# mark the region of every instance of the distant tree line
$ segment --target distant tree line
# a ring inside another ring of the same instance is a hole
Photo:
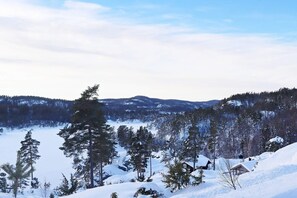
[[[16,96],[12,97],[4,96],[0,96],[0,127],[6,127],[15,128],[30,127],[35,125],[44,126],[54,126],[67,123],[71,120],[71,111],[74,101],[55,99],[31,96]],[[144,122],[151,121],[161,116],[166,114],[179,113],[195,109],[195,107],[203,104],[191,102],[174,100],[167,100],[153,99],[141,96],[125,99],[104,99],[99,101],[102,103],[102,110],[104,111],[104,115],[107,120],[119,121],[132,120],[140,120]],[[210,101],[208,105],[216,104],[216,101]]]
[[[168,150],[168,154],[173,157],[196,159],[190,156],[195,156],[200,153],[215,159],[216,157],[221,156],[228,158],[243,158],[256,155],[266,151],[270,148],[279,148],[297,141],[297,89],[291,89],[283,88],[278,91],[272,92],[238,94],[225,99],[213,107],[196,109],[197,110],[177,114],[165,115],[155,120],[153,124],[158,129],[158,138],[166,142],[163,146]],[[284,138],[282,145],[267,145],[269,140],[277,136]]]
[[[43,98],[39,97],[27,96],[20,96],[16,97],[0,96],[0,125],[3,127],[17,128],[24,127],[29,127],[34,125],[45,126],[53,126],[68,122],[70,119],[70,111],[72,103],[73,102],[64,100]]]

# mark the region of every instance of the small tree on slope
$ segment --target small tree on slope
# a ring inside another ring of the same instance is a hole
[[[184,168],[183,167],[183,163],[179,162],[175,160],[173,165],[170,164],[166,166],[170,169],[169,170],[167,174],[162,174],[163,178],[162,182],[163,181],[166,185],[166,188],[169,188],[168,187],[172,189],[171,191],[173,192],[174,191],[179,190],[188,186],[189,185],[197,186],[203,183],[203,177],[204,177],[202,168],[199,171],[199,175],[197,176],[193,175]]]
[[[225,161],[224,159],[224,164],[219,166],[220,172],[220,181],[222,185],[226,187],[233,188],[235,191],[237,188],[237,186],[241,188],[241,186],[238,179],[239,175],[236,174],[231,170],[232,166],[230,162],[230,160],[226,159]]]
[[[76,192],[78,187],[78,181],[74,178],[72,174],[71,173],[70,180],[70,184],[69,181],[65,176],[66,175],[62,174],[63,176],[63,180],[61,185],[55,189],[56,194],[59,196],[64,196],[72,194]]]
[[[175,160],[174,164],[171,164],[167,165],[168,170],[169,169],[167,174],[162,174],[164,180],[161,180],[166,184],[166,188],[168,188],[168,187],[172,189],[172,191],[180,190],[180,189],[184,188],[190,184],[190,173],[185,170],[182,163]]]
[[[17,197],[18,189],[22,185],[22,181],[30,177],[30,174],[32,170],[29,164],[24,164],[21,160],[20,156],[20,152],[18,150],[16,165],[14,166],[10,164],[6,164],[2,165],[2,169],[8,174],[8,179],[12,181],[12,183],[13,193],[15,198]]]

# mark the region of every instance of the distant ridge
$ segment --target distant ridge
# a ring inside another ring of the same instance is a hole
[[[73,101],[58,99],[53,99],[35,96],[15,96],[11,97],[7,96],[0,96],[0,127],[22,127],[35,125],[52,126],[63,123],[69,122]],[[116,120],[127,120],[131,119],[150,120],[154,119],[157,115],[164,114],[178,113],[193,110],[199,108],[204,108],[212,106],[220,101],[215,100],[206,102],[193,102],[181,100],[173,100],[175,99],[166,100],[154,98],[150,98],[145,96],[136,96],[131,98],[109,99],[100,99],[100,102],[104,103],[104,108],[107,119]]]

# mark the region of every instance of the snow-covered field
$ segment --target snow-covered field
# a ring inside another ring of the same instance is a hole
[[[119,157],[114,160],[114,164],[109,165],[105,167],[105,171],[112,175],[105,182],[105,186],[84,191],[68,196],[70,198],[109,198],[112,193],[116,192],[119,198],[132,198],[137,189],[143,186],[156,189],[166,197],[179,198],[194,198],[198,197],[209,198],[226,198],[235,197],[246,198],[250,197],[257,198],[293,198],[297,197],[297,142],[281,149],[274,153],[267,153],[254,157],[258,162],[254,171],[243,174],[239,177],[239,181],[242,187],[235,190],[223,186],[219,181],[219,171],[208,170],[204,172],[204,179],[205,183],[195,187],[191,186],[171,194],[170,189],[166,189],[162,181],[161,172],[167,172],[164,164],[160,162],[160,158],[153,158],[152,163],[154,175],[152,176],[153,181],[149,183],[143,182],[130,182],[137,175],[133,172],[125,172],[117,168],[117,165],[122,163],[126,155],[126,151],[118,147]],[[63,141],[57,134],[61,127],[49,128],[35,128],[33,130],[32,137],[41,142],[39,149],[41,157],[37,162],[35,176],[39,178],[40,182],[50,182],[52,189],[56,187],[61,183],[62,173],[68,176],[73,172],[71,166],[71,159],[66,158],[59,149]],[[0,136],[0,165],[8,162],[15,164],[16,156],[16,152],[21,146],[20,141],[23,140],[27,130],[21,129],[10,131],[5,130],[3,135]],[[125,124],[128,126],[132,126],[137,129],[141,126],[145,126],[145,124],[139,122],[125,123],[118,123],[112,122],[108,123],[116,129],[120,125]],[[17,196],[21,198],[42,198],[40,190],[36,190],[34,194],[27,192],[23,195]],[[13,197],[11,194],[0,194],[1,198]],[[235,163],[239,162],[237,159],[230,162]],[[217,160],[218,163],[223,160]]]

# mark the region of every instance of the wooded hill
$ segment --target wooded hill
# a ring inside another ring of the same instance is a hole
[[[202,109],[202,108],[175,115],[164,116],[154,121],[154,125],[158,130],[158,136],[167,140],[167,146],[169,146],[173,154],[178,156],[183,155],[181,147],[185,142],[190,133],[191,128],[196,127],[199,141],[198,142],[200,148],[199,152],[214,157],[221,156],[233,158],[251,156],[283,146],[290,144],[297,141],[297,89],[291,89],[283,88],[278,91],[272,92],[238,94],[222,100],[217,104],[212,107]],[[281,145],[270,145],[275,143],[269,143],[269,139],[279,136],[285,140]]]
[[[6,96],[0,96],[0,127],[9,127],[13,128],[18,127],[27,127],[35,125],[44,126],[55,126],[64,123],[69,122],[73,101],[72,101],[31,96],[16,96],[12,97]],[[136,119],[144,121],[151,121],[160,115],[165,114],[179,113],[200,108],[205,108],[217,103],[219,101],[197,102],[193,102],[178,100],[166,100],[151,98],[143,96],[137,96],[132,98],[112,99],[104,99],[100,100],[104,105],[104,110],[106,119],[123,121],[127,120]]]

